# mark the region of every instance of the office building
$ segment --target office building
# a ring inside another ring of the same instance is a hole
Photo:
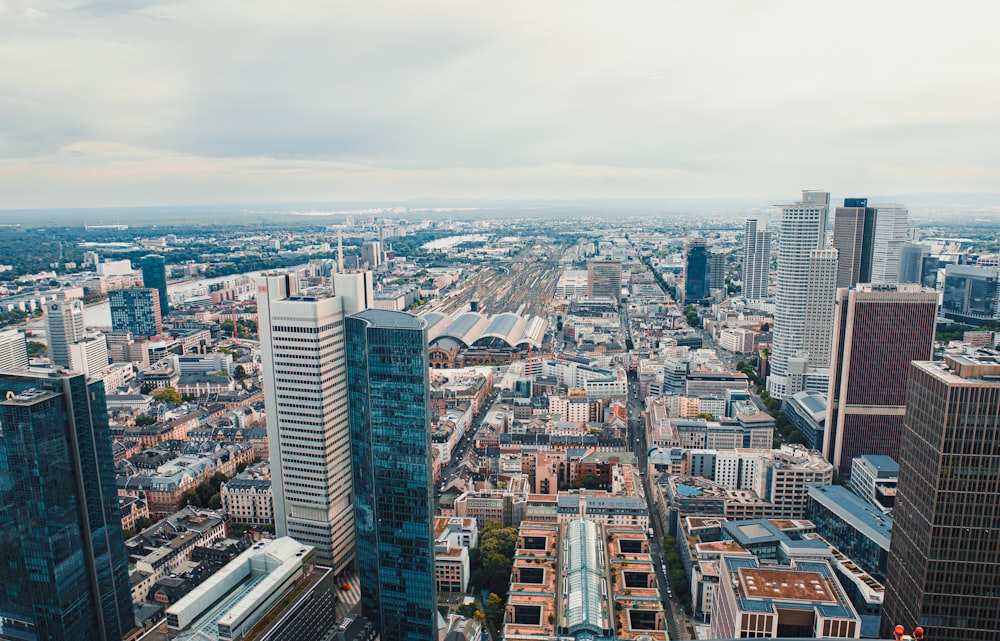
[[[851,476],[850,481],[851,487],[856,494],[884,513],[890,514],[894,508],[898,484],[898,471],[899,467],[895,460],[890,457],[882,455],[866,455],[853,459]]]
[[[815,369],[829,368],[834,316],[834,300],[837,289],[836,284],[838,276],[838,250],[834,249],[811,250],[809,258],[809,272],[806,293],[806,330],[803,337],[803,348],[808,356],[808,367]]]
[[[384,640],[419,641],[437,638],[437,600],[435,583],[433,469],[429,419],[429,376],[426,320],[402,312],[370,309],[346,318],[347,372],[352,458],[353,468],[362,615],[372,622]]]
[[[765,300],[768,296],[768,288],[770,265],[771,232],[758,228],[759,221],[755,219],[749,219],[745,222],[744,233],[744,247],[742,269],[742,281],[743,297],[749,300]]]
[[[48,352],[51,363],[58,366],[70,367],[70,345],[85,336],[84,306],[81,300],[77,299],[52,301],[46,304],[46,325],[48,341]]]
[[[900,255],[898,277],[898,282],[903,283],[922,283],[924,272],[924,260],[931,258],[929,248],[925,245],[912,243],[908,243],[901,246],[900,251]],[[936,263],[937,259],[933,259],[936,269]]]
[[[928,360],[932,356],[937,307],[937,294],[914,284],[882,286],[863,283],[855,288],[838,290],[833,351],[836,361],[832,364],[828,395],[829,401],[823,452],[845,478],[851,474],[852,458],[866,454],[879,454],[897,458],[905,408],[906,386],[910,360]]]
[[[382,244],[378,241],[369,241],[362,244],[360,251],[360,260],[362,265],[366,265],[368,269],[377,269],[382,263]]]
[[[343,300],[345,317],[372,307],[374,300],[374,292],[373,275],[371,271],[336,272],[333,277],[335,295]]]
[[[588,298],[611,298],[620,303],[621,299],[621,284],[622,266],[620,260],[590,260],[588,264]]]
[[[327,290],[301,292],[295,274],[281,273],[262,275],[257,282],[258,324],[260,333],[265,405],[270,456],[276,533],[279,537],[288,536],[314,547],[318,563],[329,566],[339,573],[351,565],[355,554],[354,514],[344,337],[343,298],[331,296]]]
[[[803,437],[806,447],[822,452],[828,403],[826,394],[809,390],[803,390],[786,397],[783,406],[783,412],[793,427],[798,430]]]
[[[826,560],[792,560],[788,566],[761,565],[755,556],[722,554],[719,561],[720,578],[712,607],[711,638],[730,639],[753,637],[770,638],[790,637],[811,638],[860,638],[861,619],[840,585],[832,568]]]
[[[837,279],[837,287],[849,287],[859,283],[871,282],[872,255],[874,247],[875,223],[875,208],[867,207],[867,198],[849,198],[844,200],[844,206],[836,208],[834,215],[833,232],[833,247],[839,251],[839,261]]]
[[[899,260],[901,247],[906,243],[907,218],[908,212],[905,206],[894,204],[882,204],[873,206],[875,213],[875,224],[872,259],[871,284],[895,284],[898,280]]]
[[[85,337],[75,342],[70,345],[70,360],[69,369],[90,376],[99,376],[109,366],[110,362],[107,341],[103,334],[97,333]]]
[[[978,326],[984,320],[1000,320],[1000,269],[994,267],[948,264],[945,270],[944,292],[941,312],[944,317],[967,325]]]
[[[271,540],[261,541],[230,561],[166,610],[169,638],[179,641],[202,641],[206,639],[218,639],[222,641],[235,641],[245,638],[276,603],[295,589],[296,583],[311,572],[314,561],[314,552],[311,547],[288,537],[281,537]]]
[[[162,331],[162,318],[160,308],[160,299],[157,290],[149,288],[113,290],[109,293],[109,298],[113,331],[117,333],[129,332],[136,337],[149,337],[159,335]]]
[[[882,637],[890,636],[894,625],[923,626],[936,638],[987,641],[1000,640],[1000,548],[997,544],[1000,527],[1000,380],[1000,362],[993,358],[948,357],[943,361],[912,363],[910,371],[905,421],[899,455],[899,483],[887,571],[886,594],[882,622]]]
[[[83,374],[45,374],[23,371],[0,375],[0,494],[3,514],[0,520],[0,638],[33,641],[119,641],[132,629],[134,621],[125,548],[103,384],[99,381],[88,383]]]
[[[770,363],[771,373],[766,384],[770,395],[779,400],[798,389],[789,390],[787,378],[789,359],[804,351],[807,326],[806,307],[811,251],[817,249],[824,249],[829,201],[829,192],[804,191],[801,202],[781,205],[781,224],[778,257],[776,302]]]
[[[706,302],[710,297],[710,279],[709,252],[706,240],[702,238],[693,238],[688,240],[685,253],[684,274],[684,295],[683,302],[686,304]]]
[[[141,258],[141,268],[144,287],[157,290],[160,306],[161,316],[169,315],[170,309],[167,291],[167,279],[165,261],[163,256],[157,255],[148,255]]]
[[[893,519],[840,485],[815,485],[808,489],[809,503],[808,518],[816,527],[818,533],[828,542],[850,558],[878,581],[884,583],[889,553]]]
[[[718,290],[725,293],[726,287],[725,279],[726,255],[723,251],[711,250],[708,256],[708,276],[709,292],[711,296],[713,290]]]
[[[0,331],[0,372],[8,372],[23,369],[28,367],[29,361],[27,350],[25,334],[17,329],[5,329]]]

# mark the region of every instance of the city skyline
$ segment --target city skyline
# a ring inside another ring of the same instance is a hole
[[[60,207],[233,202],[328,201],[332,199],[484,198],[764,197],[819,183],[834,193],[994,192],[999,167],[992,150],[999,135],[996,43],[988,29],[998,9],[980,1],[954,10],[962,29],[943,29],[937,16],[896,3],[842,3],[830,13],[789,1],[711,5],[548,3],[543,9],[528,3],[486,6],[440,1],[414,7],[392,2],[303,4],[296,11],[265,1],[236,12],[191,3],[150,1],[134,5],[114,2],[5,4],[5,56],[33,64],[9,66],[2,77],[10,98],[1,111],[12,127],[1,130],[0,185],[8,207]],[[800,153],[805,139],[817,153]]]

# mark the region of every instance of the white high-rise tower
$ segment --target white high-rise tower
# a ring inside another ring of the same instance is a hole
[[[53,364],[65,367],[71,367],[71,345],[77,341],[83,339],[86,335],[83,303],[78,299],[52,301],[46,304],[46,317],[48,340],[48,350],[50,359]]]
[[[745,222],[744,237],[743,272],[742,271],[743,297],[749,300],[763,300],[767,298],[770,266],[770,255],[771,233],[763,229],[758,229],[758,219],[749,219]]]
[[[898,278],[900,253],[903,245],[907,243],[907,225],[908,209],[903,205],[891,204],[873,205],[875,212],[875,223],[872,259],[872,271],[871,280],[872,284],[897,284]]]
[[[781,400],[788,391],[786,376],[789,358],[804,351],[807,320],[806,309],[811,250],[824,248],[830,197],[829,192],[803,191],[802,200],[796,203],[781,205],[781,228],[779,234],[776,304],[771,357],[770,362],[771,374],[768,378],[767,387],[770,395]]]
[[[332,567],[336,573],[343,570],[355,559],[355,540],[350,428],[348,412],[344,328],[345,298],[324,292],[300,292],[294,274],[268,274],[257,279],[257,296],[264,388],[277,536],[289,536],[315,547],[318,562]]]

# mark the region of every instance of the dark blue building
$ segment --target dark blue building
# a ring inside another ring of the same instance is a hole
[[[167,280],[164,257],[159,255],[148,255],[141,258],[141,268],[143,279],[143,283],[146,288],[156,289],[158,293],[161,315],[164,316],[168,315],[170,310],[167,292]]]
[[[0,638],[54,641],[120,641],[133,626],[134,620],[103,382],[88,383],[83,374],[43,374],[22,372],[0,374],[0,450],[0,590]]]
[[[706,301],[710,298],[710,274],[709,251],[706,241],[701,238],[693,238],[688,244],[685,258],[684,281],[684,303],[698,303]]]
[[[149,288],[135,288],[109,291],[109,298],[113,331],[120,333],[129,332],[138,337],[150,337],[162,333],[162,320],[159,295],[157,290]]]
[[[403,641],[423,641],[437,638],[437,617],[434,566],[432,455],[429,425],[429,378],[426,321],[403,312],[369,309],[346,319],[346,352],[357,534],[357,553],[362,595],[362,615],[374,623],[382,638]]]

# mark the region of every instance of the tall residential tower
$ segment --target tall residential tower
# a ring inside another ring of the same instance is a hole
[[[811,250],[824,248],[830,195],[826,192],[804,191],[800,202],[779,206],[782,212],[778,255],[777,286],[771,360],[771,374],[768,378],[767,385],[770,395],[778,399],[797,390],[789,391],[787,378],[788,360],[804,351],[807,327],[806,306]]]
[[[770,260],[771,232],[763,229],[758,229],[758,219],[748,219],[745,224],[744,231],[744,247],[742,269],[743,297],[749,300],[763,300],[767,298]]]

